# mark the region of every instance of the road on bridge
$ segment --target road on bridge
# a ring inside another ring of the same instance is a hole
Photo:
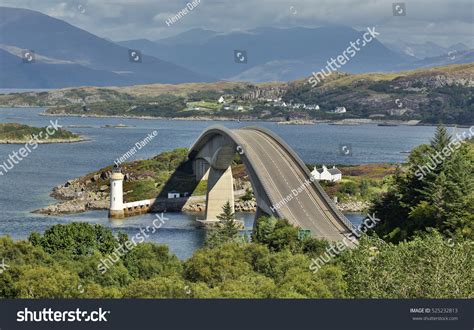
[[[315,237],[327,239],[333,241],[341,240],[341,236],[350,233],[346,223],[329,207],[328,203],[322,195],[316,188],[312,182],[309,186],[307,183],[310,178],[300,166],[295,166],[296,162],[292,156],[272,137],[260,131],[252,129],[241,129],[232,131],[241,141],[245,141],[245,154],[251,161],[272,203],[271,207],[280,206],[277,211],[281,217],[288,219],[291,223],[310,230]],[[286,196],[292,196],[291,200],[284,202],[285,198],[290,199]],[[297,195],[292,193],[296,190],[301,190]]]

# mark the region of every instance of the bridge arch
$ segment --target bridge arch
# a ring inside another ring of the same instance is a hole
[[[236,129],[230,129],[220,125],[213,125],[204,131],[191,146],[188,155],[189,159],[193,161],[193,166],[197,179],[208,179],[206,202],[206,221],[215,221],[217,215],[222,212],[222,207],[228,200],[232,206],[234,202],[232,173],[230,167],[235,153],[239,153],[250,179],[257,202],[257,217],[265,214],[287,219],[293,224],[312,231],[313,236],[334,241],[339,240],[354,230],[353,226],[337,208],[317,182],[312,180],[310,172],[298,155],[278,136],[270,130],[259,127],[247,127]]]

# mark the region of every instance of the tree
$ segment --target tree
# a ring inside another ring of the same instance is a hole
[[[250,188],[246,188],[245,193],[245,195],[241,197],[241,200],[245,201],[249,201],[253,199],[254,197],[254,195],[251,189]]]
[[[239,235],[239,229],[236,221],[235,220],[235,215],[232,211],[232,207],[229,201],[227,201],[222,208],[224,212],[217,216],[219,223],[215,224],[213,228],[211,228],[207,235],[205,245],[211,248],[219,246],[228,242],[234,241],[238,241]]]
[[[217,248],[209,248],[196,251],[193,256],[184,262],[184,275],[186,280],[193,282],[203,282],[212,287],[218,286],[223,280],[230,279],[237,279],[241,276],[252,273],[252,268],[242,250],[242,246],[232,242],[220,246]]]
[[[181,264],[176,256],[170,254],[168,246],[149,243],[141,243],[134,247],[132,250],[122,257],[123,263],[128,270],[131,276],[136,279],[144,279],[146,280],[158,276],[165,276],[181,272],[182,268]]]
[[[227,201],[225,205],[223,207],[223,213],[217,216],[217,219],[220,220],[220,226],[222,230],[222,234],[229,238],[233,238],[236,237],[239,231],[235,221],[235,215],[232,211],[232,208],[229,201]]]
[[[442,152],[443,149],[448,146],[452,139],[447,130],[445,126],[441,124],[437,126],[435,134],[432,140],[431,141],[431,146],[434,150],[438,152]]]
[[[439,125],[430,145],[422,145],[414,149],[409,156],[408,164],[396,174],[393,183],[386,193],[375,201],[369,213],[376,213],[382,221],[374,231],[390,242],[399,242],[406,239],[410,239],[422,232],[426,232],[430,228],[437,228],[440,232],[450,235],[457,233],[467,237],[472,237],[473,233],[474,191],[474,149],[471,145],[464,143],[453,143],[445,127]],[[438,154],[438,162],[433,162],[433,157]],[[446,151],[452,149],[449,156]],[[422,167],[426,173],[421,174]]]
[[[93,225],[86,223],[72,223],[67,225],[58,224],[48,228],[42,236],[36,233],[30,235],[29,240],[33,245],[43,247],[46,252],[53,253],[61,251],[75,255],[92,255],[94,251],[98,251],[103,254],[111,253],[119,244],[112,233],[110,229],[104,227],[99,225]]]
[[[124,289],[124,297],[127,298],[187,298],[187,287],[183,279],[179,276],[175,276],[167,277],[158,276],[147,280],[137,280]]]
[[[467,298],[473,296],[472,285],[474,280],[472,271],[465,271],[472,268],[473,252],[471,240],[461,240],[452,244],[447,243],[446,239],[436,231],[432,231],[398,244],[386,243],[377,238],[366,236],[359,240],[359,246],[354,249],[346,250],[341,257],[341,264],[347,285],[349,296],[355,298]]]

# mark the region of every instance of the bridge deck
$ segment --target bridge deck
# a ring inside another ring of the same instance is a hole
[[[296,165],[291,155],[269,136],[259,131],[253,130],[235,130],[233,131],[246,145],[246,155],[254,164],[261,181],[269,195],[269,197],[280,216],[286,218],[292,223],[306,229],[310,229],[314,236],[331,240],[340,240],[342,234],[349,232],[346,226],[340,220],[337,215],[332,212],[324,199],[316,189],[310,179],[300,167]]]
[[[246,163],[253,184],[257,185],[258,191],[265,196],[257,196],[257,203],[261,209],[272,210],[272,213],[282,218],[286,218],[291,223],[311,231],[314,237],[337,241],[341,240],[353,230],[353,226],[335,206],[317,182],[311,182],[309,171],[301,160],[286,143],[270,131],[254,127],[247,127],[240,129],[229,129],[217,125],[209,128],[201,135],[191,148],[189,155],[191,159],[202,157],[213,158],[211,149],[206,150],[206,154],[200,154],[200,150],[205,150],[204,146],[216,135],[223,135],[228,139],[220,140],[222,144],[234,143],[241,147],[243,151],[242,157]],[[218,153],[216,143],[210,143]],[[272,205],[261,207],[268,202]]]

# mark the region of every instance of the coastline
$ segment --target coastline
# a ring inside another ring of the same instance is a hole
[[[178,120],[183,121],[220,121],[255,122],[267,122],[282,125],[305,125],[328,124],[332,124],[344,126],[369,125],[377,125],[386,123],[401,126],[429,126],[436,127],[438,124],[424,123],[414,120],[405,121],[395,120],[382,120],[360,119],[325,120],[320,119],[306,120],[298,119],[287,121],[276,119],[243,118],[230,118],[201,116],[183,117],[141,116],[118,115],[78,114],[68,114],[64,113],[58,114],[54,114],[42,112],[39,116],[58,117],[70,117],[93,118],[107,118],[126,119],[149,120],[165,120],[174,121]],[[469,127],[471,126],[465,125],[450,124],[446,127]]]
[[[56,139],[40,140],[35,142],[38,144],[47,144],[66,143],[75,143],[91,141],[91,138],[81,137],[80,138],[72,139]],[[0,144],[23,144],[28,143],[32,140],[0,140]]]
[[[346,126],[371,125],[389,124],[388,127],[393,126],[422,126],[435,127],[439,124],[433,123],[424,123],[417,120],[409,120],[405,121],[392,119],[393,120],[373,120],[369,118],[360,118],[354,119],[348,118],[336,120],[324,119],[297,119],[289,121],[286,121],[281,118],[270,119],[248,118],[215,117],[209,116],[174,117],[150,116],[109,115],[89,114],[66,114],[68,113],[54,114],[42,112],[37,115],[51,117],[70,117],[93,118],[107,118],[126,119],[149,120],[168,120],[173,121],[177,120],[184,121],[226,121],[249,122],[265,122],[274,123],[282,125],[304,125],[327,124]],[[0,105],[0,109],[5,108],[17,108],[21,109],[30,108],[41,108],[45,109],[50,108],[54,108],[54,106],[8,106]],[[473,125],[459,124],[445,124],[446,127],[469,128]]]

